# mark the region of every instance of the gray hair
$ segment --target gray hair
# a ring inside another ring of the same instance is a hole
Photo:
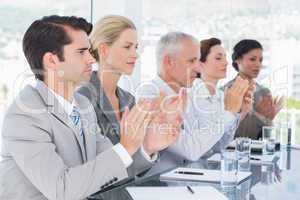
[[[181,43],[183,39],[188,39],[192,40],[195,44],[200,44],[198,40],[193,36],[189,34],[181,32],[170,32],[162,36],[158,42],[156,49],[156,60],[158,69],[158,73],[159,72],[161,64],[162,64],[163,57],[167,54],[172,55],[174,56],[180,52],[182,45],[182,43]]]

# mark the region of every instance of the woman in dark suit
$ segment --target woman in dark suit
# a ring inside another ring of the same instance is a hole
[[[253,107],[251,113],[250,111],[240,124],[236,132],[236,136],[240,136],[249,137],[253,139],[258,139],[262,137],[262,127],[265,126],[272,125],[273,120],[282,107],[283,102],[283,98],[279,98],[277,97],[273,99],[272,95],[269,89],[257,83],[255,79],[256,79],[260,71],[262,66],[263,56],[263,47],[258,41],[249,39],[244,39],[239,42],[234,46],[232,56],[233,66],[240,76],[247,79],[252,82],[255,82],[255,90],[253,98]],[[231,81],[225,85],[230,86],[233,81]]]
[[[137,33],[135,25],[128,19],[122,16],[114,15],[110,15],[102,18],[97,22],[90,36],[91,48],[91,52],[97,61],[98,67],[98,71],[93,72],[89,84],[82,86],[79,90],[80,93],[87,97],[93,104],[97,117],[98,124],[101,129],[101,133],[109,138],[114,145],[122,140],[120,122],[126,107],[130,109],[135,105],[135,99],[130,93],[118,87],[118,81],[123,74],[127,75],[131,75],[138,57],[137,50],[138,45],[137,38]],[[150,162],[154,161],[157,154],[152,154],[167,147],[175,141],[179,131],[182,120],[177,112],[172,117],[165,115],[160,112],[161,118],[154,118],[151,122],[150,127],[156,123],[160,124],[166,122],[176,126],[176,129],[170,129],[170,134],[152,134],[154,133],[160,133],[152,128],[147,128],[144,142],[141,146],[140,150]],[[174,107],[179,106],[177,104],[186,97],[186,93],[183,92],[172,102]],[[131,175],[138,173],[131,166]],[[134,162],[140,158],[134,158]]]
[[[98,62],[98,71],[93,72],[90,80],[89,91],[86,87],[82,87],[79,91],[90,99],[94,103],[94,107],[97,114],[98,122],[103,134],[110,138],[113,143],[118,143],[120,140],[120,121],[123,113],[126,107],[132,108],[135,103],[134,97],[128,92],[122,89],[117,85],[120,78],[123,74],[130,75],[132,72],[138,56],[136,51],[137,49],[137,34],[135,25],[127,18],[120,16],[110,15],[99,20],[90,36],[92,53]]]

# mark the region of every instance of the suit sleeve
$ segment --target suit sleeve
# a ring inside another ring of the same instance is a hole
[[[79,199],[83,199],[94,193],[119,180],[127,178],[127,171],[118,155],[110,148],[97,155],[95,159],[84,164],[72,167],[66,166],[62,158],[56,151],[56,146],[52,141],[50,124],[45,115],[31,115],[17,112],[17,113],[9,112],[6,117],[3,124],[3,143],[21,170],[33,185],[47,198],[51,200]]]
[[[262,127],[265,126],[269,126],[273,124],[272,120],[270,120],[261,115],[255,111],[255,108],[257,104],[263,96],[271,93],[269,89],[260,85],[257,84],[257,90],[254,94],[254,100],[253,111],[247,114],[247,115],[240,123],[236,133],[236,136],[243,136],[250,137],[253,139],[258,139],[261,137],[262,131]]]
[[[152,167],[154,162],[151,162],[145,158],[145,157],[142,153],[140,148],[132,157],[132,161],[133,161],[129,167],[127,168],[128,176],[130,176],[132,177],[139,174]],[[103,137],[101,134],[97,134],[97,154],[101,153],[103,150],[108,148],[112,145],[107,137]],[[103,141],[102,138],[106,139],[104,140],[105,142],[100,142],[101,139]],[[124,162],[120,156],[122,155],[118,155],[122,161],[123,162]],[[124,163],[123,164],[124,166]]]
[[[264,126],[268,126],[272,125],[272,121],[265,118],[263,116],[259,117],[257,113],[253,112],[250,112],[241,122],[237,130],[236,135],[237,136],[249,137],[253,139],[259,139],[260,136],[261,138],[262,127]]]

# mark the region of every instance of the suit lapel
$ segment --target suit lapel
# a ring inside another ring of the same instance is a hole
[[[97,72],[93,72],[91,77],[90,82],[92,86],[94,95],[95,97],[91,99],[96,99],[96,104],[98,108],[99,106],[99,111],[97,112],[101,112],[103,117],[105,117],[109,124],[109,125],[104,127],[103,130],[106,135],[108,130],[109,137],[113,144],[115,144],[119,142],[120,138],[120,124],[113,109],[108,97],[107,97],[99,79],[98,80]],[[119,101],[119,107],[121,112],[124,112],[126,105],[130,108],[135,104],[134,98],[132,96],[128,96],[121,88],[117,87],[116,92],[116,96],[118,97]],[[112,128],[109,130],[106,129],[111,125]],[[112,131],[112,129],[116,130],[117,131]],[[95,103],[95,101],[92,102]]]
[[[94,88],[95,86],[97,93],[97,104],[100,108],[100,110],[105,118],[106,118],[112,126],[112,124],[116,127],[118,131],[119,129],[119,122],[112,107],[110,102],[105,93],[100,81],[99,80],[97,74],[97,72],[93,72],[90,83],[91,82],[93,86]],[[112,140],[119,140],[119,130],[118,133],[114,135],[117,137]]]
[[[118,100],[119,98],[119,106],[122,113],[125,111],[125,108],[127,105],[130,110],[135,104],[135,102],[134,97],[129,95],[124,92],[121,88],[117,87],[117,91],[116,89]]]
[[[74,98],[75,96],[75,101],[77,102],[81,118],[82,126],[84,132],[85,140],[86,158],[88,162],[96,157],[96,135],[99,134],[100,129],[97,125],[97,122],[94,109],[92,105],[92,104],[89,103],[89,100],[78,93],[75,93]]]
[[[85,163],[86,160],[86,154],[84,140],[82,136],[80,134],[80,129],[72,123],[72,122],[69,118],[69,117],[65,111],[61,112],[57,112],[55,108],[55,107],[59,107],[61,105],[52,107],[53,109],[50,110],[51,114],[70,128],[72,129],[73,133],[75,136],[77,140],[79,146],[81,150],[82,156]],[[58,101],[57,103],[59,103]],[[63,109],[62,107],[61,109]]]
[[[86,157],[84,141],[80,135],[80,131],[79,128],[74,125],[71,121],[68,115],[62,106],[53,94],[47,87],[45,84],[39,81],[38,80],[36,88],[37,90],[40,94],[43,100],[48,107],[48,111],[56,118],[71,129],[76,138],[81,151],[83,161],[86,162]]]

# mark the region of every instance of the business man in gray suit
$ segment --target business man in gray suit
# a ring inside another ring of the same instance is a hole
[[[3,159],[0,164],[0,199],[12,200],[57,199],[85,199],[90,195],[115,183],[120,180],[128,177],[127,168],[133,163],[137,168],[143,170],[151,166],[153,161],[149,157],[156,151],[160,150],[158,145],[153,142],[153,149],[148,141],[147,151],[142,149],[145,133],[152,135],[150,129],[146,129],[154,115],[144,111],[150,109],[153,104],[149,101],[142,101],[129,112],[127,108],[121,123],[122,128],[120,143],[113,145],[108,138],[100,134],[94,111],[88,100],[84,96],[78,95],[73,96],[73,92],[80,82],[89,80],[91,73],[91,64],[95,61],[89,52],[88,36],[92,26],[82,18],[72,17],[49,16],[33,22],[25,34],[23,40],[23,51],[37,80],[36,85],[32,86],[28,85],[19,94],[7,111],[3,124],[2,137],[3,144],[2,155]],[[164,145],[168,145],[172,140],[166,140]],[[177,137],[175,131],[173,137]],[[126,125],[130,125],[129,129]]]

